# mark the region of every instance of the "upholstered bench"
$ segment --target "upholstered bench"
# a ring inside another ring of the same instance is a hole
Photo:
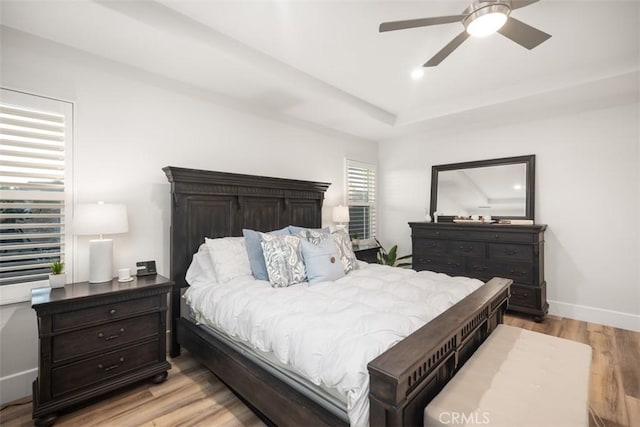
[[[589,381],[592,349],[589,345],[505,325],[499,325],[469,360],[424,410],[424,427],[443,426],[473,426],[484,425],[492,427],[544,426],[585,427],[589,426],[588,407]]]

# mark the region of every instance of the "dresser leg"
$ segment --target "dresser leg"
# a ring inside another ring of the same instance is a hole
[[[38,427],[48,427],[52,426],[55,422],[57,418],[57,414],[49,414],[45,416],[37,418],[33,420],[34,425]]]
[[[544,316],[534,316],[534,318],[533,318],[536,323],[542,323],[544,320]]]
[[[155,384],[159,384],[163,382],[167,379],[168,374],[167,371],[158,374],[152,378],[152,382]]]

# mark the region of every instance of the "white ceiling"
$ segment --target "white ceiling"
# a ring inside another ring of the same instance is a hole
[[[572,109],[597,108],[640,99],[640,1],[544,0],[513,12],[513,16],[552,35],[549,40],[530,51],[497,34],[483,39],[469,39],[437,67],[427,68],[423,80],[413,81],[408,75],[464,29],[459,23],[378,34],[380,22],[460,13],[469,3],[460,0],[434,1],[241,1],[186,0],[132,1],[47,1],[1,0],[1,24],[160,75],[206,91],[234,105],[263,111],[293,122],[307,123],[375,141],[443,125],[486,117],[519,120]]]

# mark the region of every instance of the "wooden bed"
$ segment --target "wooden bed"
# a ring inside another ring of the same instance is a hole
[[[325,191],[331,184],[169,167],[164,167],[172,193],[170,275],[175,284],[171,300],[172,315],[171,356],[177,357],[182,345],[206,366],[268,424],[281,426],[320,425],[348,425],[346,421],[249,359],[244,354],[180,314],[182,288],[186,287],[185,274],[193,255],[206,237],[241,236],[243,228],[265,231],[282,228],[290,224],[314,228],[321,227],[321,210]],[[494,278],[476,291],[369,363],[370,383],[370,426],[402,426],[423,425],[423,408],[434,397],[498,324],[502,323],[508,300],[510,280]]]

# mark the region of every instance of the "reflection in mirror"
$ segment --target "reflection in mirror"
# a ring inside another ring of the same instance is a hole
[[[446,222],[451,221],[456,216],[490,216],[494,219],[534,219],[535,183],[535,155],[522,156],[440,165],[433,165],[432,170],[430,209],[431,217],[437,210],[438,218]]]
[[[526,164],[521,164],[507,165],[468,169],[462,169],[440,172],[438,178],[438,212],[442,215],[462,215],[467,216],[472,215],[485,216],[483,215],[518,217],[526,216]]]

